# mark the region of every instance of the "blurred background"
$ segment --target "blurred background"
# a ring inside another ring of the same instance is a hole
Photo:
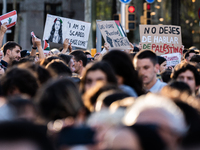
[[[68,18],[90,22],[92,23],[88,47],[88,49],[95,48],[96,46],[96,20],[113,20],[114,15],[121,13],[121,2],[118,0],[0,0],[0,15],[2,14],[4,6],[6,9],[6,13],[15,9],[18,13],[18,20],[17,24],[8,31],[6,41],[13,40],[17,42],[25,49],[30,49],[31,45],[30,40],[30,32],[34,31],[37,36],[42,39],[43,35],[44,26],[45,26],[46,15],[49,14],[60,16]],[[193,45],[200,49],[200,21],[199,16],[200,0],[155,0],[150,6],[151,24],[176,25],[180,25],[182,29],[182,41],[184,46],[188,48]],[[134,6],[135,10],[135,26],[134,30],[130,30],[127,35],[131,43],[139,44],[139,24],[141,24],[141,17],[144,11],[143,3],[147,1],[144,0],[133,0],[128,4]]]

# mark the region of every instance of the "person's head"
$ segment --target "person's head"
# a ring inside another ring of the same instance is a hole
[[[156,56],[158,57],[158,62],[160,66],[159,69],[160,73],[161,72],[167,69],[167,61],[164,57],[160,56]]]
[[[21,121],[12,121],[8,122],[1,122],[0,125],[0,150],[45,150],[54,150],[53,145],[49,138],[47,136],[45,129],[41,126],[33,124],[29,122]]]
[[[141,50],[143,51],[138,52],[134,58],[134,66],[135,68],[138,72],[140,78],[142,79],[144,87],[145,86],[149,86],[150,89],[155,83],[156,81],[156,75],[159,69],[158,59],[156,55],[153,51],[149,50]]]
[[[116,75],[118,82],[119,85],[127,85],[133,88],[136,92],[139,95],[143,94],[142,85],[142,83],[138,76],[138,74],[136,70],[135,70],[133,65],[132,62],[130,55],[122,51],[117,50],[113,50],[107,53],[107,54],[103,56],[102,60],[106,61],[110,64],[114,71]]]
[[[84,72],[83,71],[83,76],[81,80],[80,89],[81,87],[81,92],[83,93],[91,88],[99,81],[106,83],[117,84],[117,81],[113,70],[110,65],[106,62],[105,61],[101,61],[101,62],[92,63],[87,65]]]
[[[8,105],[12,108],[15,113],[15,117],[17,120],[21,120],[35,122],[37,117],[37,111],[36,106],[30,99],[22,98],[24,97],[20,97],[16,96],[18,97],[9,97],[8,100]]]
[[[72,73],[73,72],[75,71],[74,62],[71,55],[61,54],[62,53],[58,54],[58,57],[62,59],[69,67]]]
[[[52,73],[52,76],[63,76],[61,75],[66,76],[64,75],[68,76],[71,76],[72,74],[71,70],[70,69],[67,65],[67,64],[64,63],[64,61],[58,59],[54,59],[56,60],[53,60],[49,63],[47,64],[45,68],[48,70],[49,70],[50,73]]]
[[[110,143],[110,147],[108,147],[112,150],[119,149],[140,150],[162,150],[166,149],[166,145],[157,132],[155,128],[156,128],[155,126],[151,125],[147,125],[135,124],[135,125],[128,127],[126,127],[115,130],[115,136],[111,139],[113,139]],[[122,141],[124,142],[121,142]]]
[[[179,138],[185,134],[187,130],[187,126],[185,120],[183,112],[176,106],[176,104],[169,99],[163,96],[155,94],[149,93],[146,95],[142,96],[137,99],[136,100],[132,106],[128,109],[123,120],[124,124],[129,126],[135,124],[135,123],[142,124],[150,124],[157,125],[159,134],[169,147],[171,149],[176,149],[179,141]]]
[[[49,56],[45,58],[40,62],[40,65],[44,66],[45,68],[46,66],[49,62],[50,62],[55,59],[62,59],[56,56]]]
[[[3,45],[3,49],[4,57],[8,58],[5,60],[9,61],[8,63],[12,62],[14,60],[19,61],[19,60],[21,57],[21,53],[20,53],[22,49],[22,47],[18,44],[12,41],[9,41]]]
[[[167,83],[171,80],[170,75],[171,77],[172,70],[171,69],[167,69],[163,71],[160,73],[160,74],[163,82]]]
[[[34,63],[27,62],[17,65],[18,68],[27,69],[31,71],[32,71],[36,78],[39,85],[40,86],[48,81],[51,77],[51,75],[49,71],[42,66],[39,65]]]
[[[124,112],[125,111],[119,110],[112,112],[108,109],[103,109],[105,110],[100,110],[102,111],[92,113],[88,118],[87,123],[87,125],[91,127],[96,130],[95,139],[98,144],[98,148],[96,149],[106,149],[105,144],[108,143],[107,138],[106,140],[106,135],[109,130],[117,128],[121,126],[122,126],[122,122],[121,122]]]
[[[3,94],[6,96],[16,95],[25,94],[31,97],[32,97],[35,95],[38,88],[38,84],[36,79],[31,72],[25,69],[24,69],[13,67],[14,68],[10,68],[10,70],[6,70],[8,71],[3,75],[1,79],[1,83],[3,91]]]
[[[80,110],[83,106],[82,100],[78,90],[75,84],[70,79],[66,78],[60,78],[62,79],[52,80],[50,81],[39,90],[37,94],[35,99],[37,102],[39,107],[38,107],[41,113],[44,118],[45,119],[49,121],[59,119],[63,119],[69,117],[77,117],[78,114]]]
[[[190,96],[192,93],[191,89],[187,83],[180,81],[172,81],[167,85],[169,86],[180,91],[181,92],[187,92]]]
[[[195,65],[191,63],[185,62],[183,63],[182,63],[178,65],[174,68],[174,70],[171,75],[171,78],[177,81],[182,81],[188,84],[190,87],[193,93],[195,94],[195,92],[198,88],[198,87],[200,84],[200,75]]]
[[[110,106],[110,105],[119,100],[121,100],[125,98],[130,97],[130,95],[124,92],[117,91],[113,90],[109,90],[109,91],[104,92],[98,96],[95,108],[96,111],[99,111],[103,109],[111,107]]]
[[[190,62],[193,62],[197,64],[200,64],[200,55],[198,54],[194,55],[193,55],[190,60]]]
[[[74,50],[76,51],[72,51],[70,54],[70,56],[71,54],[74,62],[75,71],[73,72],[80,74],[81,74],[82,71],[85,66],[86,66],[87,62],[87,57],[83,51],[79,50]]]
[[[195,50],[188,50],[184,55],[185,62],[186,61],[190,61],[190,60],[192,57],[193,56],[196,54]]]

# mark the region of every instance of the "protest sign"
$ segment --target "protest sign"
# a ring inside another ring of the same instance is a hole
[[[160,55],[163,57],[167,60],[167,66],[175,66],[181,62],[181,54],[179,53],[174,53],[170,54]]]
[[[154,51],[157,55],[175,53],[181,53],[182,55],[182,47],[181,49],[182,43],[181,32],[181,28],[180,26],[168,25],[140,25],[140,41],[142,44],[142,49],[149,49]]]
[[[88,41],[91,23],[70,19],[52,15],[50,15],[48,13],[47,17],[43,36],[43,40],[47,40],[50,42],[52,42],[62,44],[66,38],[68,38],[71,45],[77,47],[85,49],[87,48]]]
[[[10,28],[16,24],[17,20],[17,14],[16,10],[14,10],[1,16],[0,17],[1,24],[5,23],[6,21],[7,25],[6,23],[7,28]]]
[[[112,49],[118,49],[120,50],[131,49],[128,38],[126,36],[119,22],[120,21],[97,21],[97,26],[98,26],[105,41],[109,44],[111,50]]]

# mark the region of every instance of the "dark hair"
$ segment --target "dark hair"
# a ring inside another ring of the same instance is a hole
[[[171,77],[172,70],[171,69],[167,69],[163,71],[160,73],[160,74],[163,81],[163,82],[167,83],[171,80],[170,75]]]
[[[158,60],[157,56],[153,51],[149,50],[143,50],[139,52],[138,52],[134,58],[135,59],[147,59],[145,58],[149,59],[150,59],[150,60],[154,65],[158,64]]]
[[[25,69],[21,69],[19,68],[13,67],[4,74],[1,79],[1,83],[4,95],[7,96],[15,90],[18,89],[21,93],[30,95],[32,98],[35,95],[38,88],[37,80],[36,79],[31,73],[31,72]]]
[[[184,82],[180,81],[174,81],[174,80],[168,84],[169,86],[180,91],[181,92],[187,92],[190,96],[192,93],[192,92],[188,84]]]
[[[78,90],[75,84],[68,78],[62,78],[55,80],[51,80],[39,90],[38,91],[36,98],[37,104],[38,102],[39,109],[44,117],[48,120],[52,120],[61,119],[71,116],[72,117],[76,117],[78,113],[83,106],[82,100]]]
[[[195,65],[196,64],[194,64],[190,62],[185,62],[180,64],[179,64],[176,66],[175,66],[174,70],[171,75],[171,78],[176,80],[179,75],[180,74],[188,70],[189,70],[194,74],[196,86],[199,85],[200,85],[200,75]]]
[[[200,63],[200,55],[196,55],[198,54],[194,55],[193,55],[190,60],[190,62]]]
[[[135,132],[139,138],[140,144],[143,150],[163,150],[167,148],[166,145],[158,133],[157,128],[155,125],[147,125],[135,124],[133,125],[129,127],[127,127],[134,131]]]
[[[130,95],[124,92],[122,92],[116,91],[118,92],[114,92],[114,93],[107,96],[103,99],[103,104],[108,107],[114,102],[118,100],[121,100],[125,98],[130,97]]]
[[[142,86],[142,82],[138,76],[138,74],[136,70],[135,70],[133,65],[132,62],[130,55],[122,51],[117,50],[113,50],[107,53],[107,54],[103,56],[102,60],[107,61],[111,66],[114,70],[115,74],[120,76],[123,77],[124,82],[122,83],[131,87],[135,90],[138,95],[140,95],[144,94]]]
[[[164,57],[160,56],[157,56],[159,65],[160,65],[164,62],[167,61]]]
[[[117,85],[117,80],[115,76],[114,72],[110,65],[106,62],[104,61],[100,61],[102,62],[98,62],[92,63],[87,65],[83,74],[80,85],[80,89],[83,94],[85,91],[84,87],[86,83],[86,79],[88,72],[98,70],[100,70],[106,74],[107,82],[113,84]]]
[[[66,127],[61,130],[58,135],[57,142],[58,147],[64,146],[68,146],[84,145],[88,145],[95,144],[95,133],[94,129],[91,128],[86,126],[81,126],[83,127]]]
[[[87,51],[85,51],[83,52],[87,55],[91,55],[91,53]]]
[[[13,50],[17,45],[20,49],[21,51],[22,49],[22,47],[20,45],[13,41],[9,41],[3,45],[3,50],[4,56],[5,56],[8,49],[11,50]]]
[[[195,53],[195,54],[197,53],[193,50],[189,50],[184,54],[184,59],[185,59],[190,56],[188,55],[191,53]]]
[[[0,143],[7,142],[11,144],[13,143],[11,142],[25,141],[29,141],[34,144],[36,144],[39,149],[42,150],[54,150],[52,143],[48,138],[46,133],[46,129],[42,126],[36,125],[29,122],[23,121],[11,121],[9,122],[1,122],[0,125]]]
[[[26,112],[27,110],[27,106],[28,108],[32,108],[32,109],[35,113],[35,114],[37,113],[37,109],[35,104],[30,99],[26,99],[18,96],[16,98],[16,96],[14,97],[9,97],[8,100],[8,105],[12,107],[10,108],[13,108],[15,113],[16,116],[17,114],[17,118],[20,119],[30,121],[35,121],[33,120],[29,120],[34,118],[24,118],[23,116]]]
[[[59,18],[55,18],[59,20],[54,21],[54,23],[52,27],[52,29],[50,33],[50,36],[48,40],[50,42],[54,41],[53,40],[54,35],[55,31],[55,27],[56,21],[59,21],[60,23],[60,27],[58,33],[60,38],[58,42],[60,44],[64,43],[63,42],[62,33],[62,24],[60,20],[62,19]]]
[[[64,62],[64,61],[58,59],[54,59],[56,60],[53,60],[49,63],[46,65],[46,69],[50,71],[50,72],[53,71],[52,73],[59,76],[59,75],[63,75],[72,76],[72,73],[70,69]]]
[[[80,61],[81,60],[83,64],[83,67],[85,67],[87,63],[87,57],[85,53],[83,51],[79,50],[74,50],[76,51],[73,51],[69,54],[75,57],[73,58],[77,61]]]
[[[60,60],[62,60],[67,64],[69,65],[70,61],[72,57],[72,56],[60,53],[59,55],[58,53],[58,57],[62,59]]]
[[[36,77],[38,81],[39,85],[41,85],[47,82],[51,77],[51,75],[49,71],[42,66],[40,66],[40,65],[28,62],[24,63],[23,63],[17,66],[20,68],[24,68],[32,71],[36,74]]]
[[[49,62],[50,62],[55,59],[62,59],[57,56],[49,56],[45,58],[40,62],[40,65],[44,66],[45,68],[46,66]]]

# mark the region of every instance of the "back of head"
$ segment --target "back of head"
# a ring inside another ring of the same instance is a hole
[[[196,54],[195,50],[191,49],[192,50],[188,50],[184,55],[184,59],[187,59],[188,58],[190,53],[195,53]]]
[[[128,109],[123,120],[126,125],[133,125],[134,123],[149,124],[154,124],[160,126],[168,126],[168,128],[178,135],[181,135],[185,133],[187,128],[186,129],[186,124],[184,116],[181,110],[176,106],[174,102],[173,102],[169,99],[163,96],[156,94],[149,93],[146,95],[142,96],[137,99],[136,100],[134,104]],[[150,116],[150,112],[151,114],[152,112],[151,117]],[[148,112],[148,116],[144,116],[147,115]]]
[[[72,56],[60,53],[59,55],[58,53],[58,57],[62,59],[66,64],[69,64],[70,60],[71,60]]]
[[[170,78],[172,71],[171,69],[167,69],[163,71],[160,73],[160,74],[163,81],[163,82],[167,83],[170,82],[171,78]]]
[[[70,116],[72,117],[76,117],[80,109],[83,106],[81,97],[77,88],[75,84],[70,79],[66,78],[61,78],[63,79],[52,80],[50,81],[39,90],[36,97],[36,101],[38,102],[39,106],[39,108],[43,116],[44,117],[48,120],[53,120],[65,118]]]
[[[87,57],[85,53],[83,51],[79,50],[74,50],[76,51],[73,51],[69,54],[73,56],[74,56],[74,57],[76,61],[80,61],[80,59],[83,63],[83,67],[85,67],[87,63]]]
[[[50,62],[55,59],[61,59],[59,57],[55,56],[49,56],[45,58],[40,62],[40,65],[44,66],[44,67]]]
[[[107,54],[103,56],[102,60],[107,61],[111,66],[113,68],[116,75],[122,77],[123,79],[123,84],[127,85],[133,88],[137,93],[139,95],[143,94],[142,87],[142,81],[139,79],[137,71],[134,68],[131,57],[126,53],[122,51],[117,50],[113,50],[107,53]]]
[[[35,150],[54,150],[53,146],[49,139],[47,138],[46,131],[42,126],[40,126],[27,122],[14,121],[10,122],[4,122],[0,123],[0,146],[3,150],[3,145],[5,149],[14,149],[12,148],[21,149],[34,149],[35,147]]]
[[[3,50],[4,56],[5,56],[8,49],[13,50],[17,45],[22,51],[22,47],[20,45],[13,41],[9,41],[3,45]]]
[[[138,52],[134,58],[134,60],[141,59],[150,59],[150,60],[154,65],[158,63],[158,57],[157,56],[153,51],[149,50],[143,50],[139,52]]]
[[[20,64],[19,63],[18,68],[26,69],[30,70],[34,72],[35,75],[36,73],[36,77],[38,81],[39,85],[41,85],[48,81],[51,77],[50,72],[42,66],[34,63],[27,62],[25,63]]]
[[[192,56],[190,60],[190,62],[199,63],[200,63],[200,55],[199,55],[195,54],[197,55]]]
[[[173,81],[168,84],[169,86],[178,90],[181,92],[187,92],[190,96],[192,93],[192,92],[189,86],[189,85],[184,82],[178,81]]]
[[[152,125],[147,125],[135,124],[129,127],[132,131],[136,133],[139,138],[140,143],[143,150],[165,150],[167,148],[166,145],[158,133],[156,126]]]
[[[3,89],[3,94],[6,96],[16,94],[27,94],[32,97],[34,96],[37,90],[38,86],[36,78],[33,76],[31,72],[25,69],[22,69],[14,67],[10,69],[2,76],[1,80],[1,84]]]
[[[57,76],[61,76],[63,75],[72,76],[72,73],[70,69],[62,60],[56,59],[54,60],[53,60],[49,63],[46,65],[46,69],[50,71],[54,77],[54,75]]]
[[[164,57],[160,56],[156,56],[158,57],[158,62],[160,66],[163,62],[167,61]]]

